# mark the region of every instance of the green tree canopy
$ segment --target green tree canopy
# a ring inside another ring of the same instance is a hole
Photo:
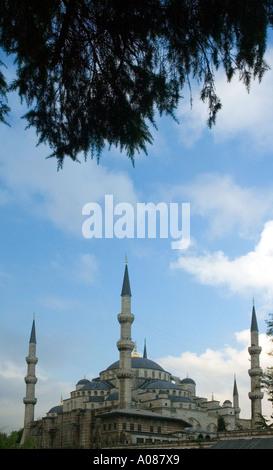
[[[272,407],[273,405],[273,367],[267,367],[264,372],[262,379],[262,384],[268,395],[268,400],[272,402]],[[269,339],[273,342],[273,313],[269,314],[270,318],[270,319],[266,321],[267,325],[267,335],[271,338]],[[268,354],[273,357],[273,350],[271,350]],[[273,418],[273,413],[271,417]]]
[[[16,78],[11,85],[6,82],[4,64],[0,63],[0,120],[6,122],[9,109],[6,99],[9,90],[16,90],[29,108],[25,116],[29,125],[36,129],[40,142],[48,143],[60,166],[67,155],[75,161],[80,152],[99,157],[105,145],[113,145],[125,150],[133,162],[136,151],[147,151],[147,144],[152,142],[149,125],[156,126],[155,113],[166,114],[174,117],[183,87],[190,86],[194,79],[200,82],[200,98],[208,104],[208,125],[213,125],[221,103],[215,89],[214,72],[222,65],[229,82],[236,71],[248,90],[253,78],[261,79],[267,67],[263,57],[266,49],[268,27],[272,24],[272,0],[125,0],[0,0],[0,45],[6,54],[14,54],[17,68]]]

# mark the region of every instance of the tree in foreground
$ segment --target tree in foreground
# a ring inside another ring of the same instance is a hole
[[[155,116],[156,112],[174,117],[183,88],[197,80],[200,85],[200,98],[208,105],[208,125],[213,126],[222,103],[215,90],[214,73],[220,66],[224,68],[228,82],[236,72],[248,90],[253,78],[261,80],[267,68],[264,58],[266,48],[268,28],[272,25],[272,0],[129,0],[125,2],[118,0],[0,0],[0,46],[6,54],[14,54],[17,69],[16,78],[11,85],[6,82],[4,62],[0,62],[0,120],[6,123],[9,110],[7,100],[8,90],[16,90],[29,107],[25,117],[29,125],[36,129],[40,142],[48,143],[61,168],[66,155],[76,160],[80,152],[99,157],[106,144],[123,149],[134,163],[134,155],[141,150],[147,153],[147,144],[152,143],[151,124],[156,127]]]
[[[273,407],[273,367],[267,367],[264,372],[263,375],[262,380],[262,384],[267,393],[269,402],[270,401],[271,402]],[[268,315],[270,315],[270,319],[266,321],[267,325],[267,334],[270,338],[270,339],[273,343],[273,315],[272,313]],[[268,353],[271,356],[273,356],[273,350]],[[271,417],[272,419],[273,417],[273,413]],[[272,422],[271,426],[272,428],[273,424]]]
[[[218,432],[222,432],[226,431],[226,424],[224,419],[223,416],[219,415],[218,416],[218,425],[217,430]]]

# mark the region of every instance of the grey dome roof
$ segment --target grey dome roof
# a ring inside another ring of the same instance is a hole
[[[155,362],[149,359],[141,357],[132,357],[131,360],[132,360],[131,364],[133,369],[134,368],[151,369],[163,371],[165,370],[159,365]],[[119,368],[119,361],[116,361],[107,368],[107,370],[114,370]]]
[[[232,402],[228,399],[224,401],[223,404],[224,405],[232,405]]]
[[[79,380],[77,384],[76,383],[77,387],[79,385],[84,385],[90,383],[90,380],[84,378],[84,379]]]
[[[183,379],[179,382],[182,384],[191,384],[196,385],[195,381],[192,379],[188,377]]]
[[[85,384],[80,388],[81,392],[83,390],[109,390],[113,387],[111,385],[106,382],[102,381],[91,381],[93,382],[87,381],[90,382]]]

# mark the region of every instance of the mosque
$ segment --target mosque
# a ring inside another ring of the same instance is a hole
[[[189,377],[181,379],[174,376],[148,357],[145,343],[143,358],[138,355],[135,344],[131,338],[131,327],[135,317],[131,312],[131,291],[127,261],[126,261],[121,294],[121,312],[117,317],[120,327],[120,339],[116,342],[119,353],[119,359],[100,372],[99,377],[89,380],[85,378],[79,380],[69,398],[62,399],[61,404],[53,407],[42,419],[34,420],[34,408],[37,400],[35,396],[35,385],[37,381],[35,374],[35,367],[38,360],[36,356],[36,343],[35,318],[33,321],[29,344],[29,353],[26,359],[28,367],[25,379],[26,386],[24,430],[21,443],[24,443],[27,437],[35,441],[38,448],[81,448],[98,449],[112,447],[151,445],[155,446],[161,443],[172,444],[196,438],[208,440],[216,436],[219,420],[224,421],[226,430],[231,431],[254,428],[262,412],[262,402],[263,394],[260,389],[260,379],[262,372],[259,362],[260,349],[258,335],[258,329],[255,308],[253,304],[250,334],[251,344],[248,350],[250,355],[251,367],[249,371],[251,389],[249,393],[251,404],[251,419],[241,419],[237,384],[234,378],[232,402],[228,399],[221,403],[213,398],[209,399],[197,395],[195,380]]]

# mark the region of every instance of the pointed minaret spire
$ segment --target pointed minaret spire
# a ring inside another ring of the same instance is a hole
[[[37,401],[35,397],[35,385],[38,379],[35,375],[35,367],[39,359],[36,356],[36,342],[35,319],[34,315],[32,326],[29,344],[29,353],[26,359],[28,365],[27,372],[27,376],[25,377],[26,389],[26,396],[23,400],[25,407],[24,428],[21,440],[21,444],[23,444],[27,435],[29,434],[31,424],[34,420],[34,407]]]
[[[257,425],[257,421],[258,423],[262,414],[262,404],[263,392],[261,392],[261,385],[260,381],[262,373],[262,369],[260,368],[259,357],[262,349],[259,345],[259,336],[258,327],[255,308],[254,301],[253,302],[252,313],[250,333],[251,345],[248,349],[249,353],[251,357],[251,367],[248,372],[251,382],[251,390],[249,393],[249,397],[251,401],[251,424],[254,429]]]
[[[147,358],[147,352],[146,343],[146,339],[145,337],[144,344],[143,358]]]
[[[36,338],[35,323],[35,312],[33,315],[33,320],[31,332],[30,339],[29,343],[33,343],[36,344]]]
[[[131,312],[131,293],[128,270],[127,257],[126,260],[121,297],[121,312],[118,316],[118,320],[120,324],[120,339],[117,343],[117,347],[119,351],[119,370],[116,377],[119,379],[119,408],[131,408],[131,397],[132,381],[133,373],[132,375],[131,354],[135,344],[131,338],[131,325],[134,320],[134,316]]]
[[[121,296],[130,296],[131,298],[130,280],[129,282],[128,264],[127,257],[126,255],[125,268],[123,282]]]
[[[241,412],[239,405],[239,396],[237,387],[236,378],[235,374],[234,373],[234,378],[233,395],[233,407],[235,410],[235,414],[236,418],[239,418],[240,410]]]
[[[258,331],[258,327],[257,322],[256,314],[254,302],[254,297],[253,299],[252,315],[251,324],[251,331],[256,331],[254,330]]]
[[[233,392],[233,396],[238,396],[238,392],[236,380],[236,376],[234,373],[234,383]]]

